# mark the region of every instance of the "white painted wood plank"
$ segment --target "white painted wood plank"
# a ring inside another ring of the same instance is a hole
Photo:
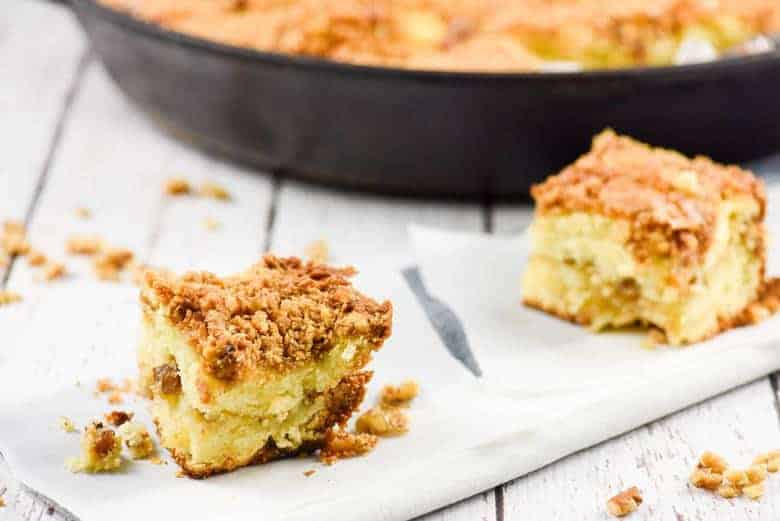
[[[281,186],[271,244],[274,251],[288,255],[302,255],[307,245],[314,240],[323,239],[329,244],[333,263],[356,263],[359,259],[379,255],[408,253],[407,227],[411,224],[418,224],[463,230],[480,231],[484,225],[481,210],[473,205],[438,203],[343,192],[296,182],[284,182]]]
[[[65,255],[65,242],[74,233],[100,236],[114,246],[130,248],[144,261],[176,270],[207,268],[217,271],[236,271],[257,260],[264,244],[272,192],[268,178],[216,160],[182,145],[163,134],[136,111],[117,90],[97,63],[92,63],[76,96],[53,160],[51,168],[28,227],[29,237],[32,245],[57,260],[64,260],[71,274],[66,279],[52,283],[74,285],[95,280],[89,260]],[[163,193],[164,182],[171,176],[184,176],[196,185],[205,180],[217,182],[234,195],[229,203],[193,197],[172,198]],[[37,498],[23,492],[13,497],[24,519],[33,520],[41,517],[59,520],[61,515],[48,516],[48,506]],[[37,282],[37,270],[17,261],[9,278],[9,286],[22,292]],[[93,215],[87,220],[77,218],[74,209],[81,206],[89,208]],[[207,216],[222,223],[218,230],[210,231],[202,223]]]
[[[45,163],[50,146],[66,102],[67,95],[74,82],[79,62],[85,52],[84,40],[66,8],[42,1],[4,0],[0,5],[0,110],[0,211],[0,221],[11,218],[23,221]],[[0,267],[0,280],[5,270]]]
[[[706,450],[716,451],[737,465],[747,465],[757,453],[776,447],[780,439],[780,426],[772,390],[767,379],[762,379],[602,444],[571,456],[505,486],[504,495],[505,520],[534,519],[564,520],[579,519],[609,519],[605,509],[606,500],[621,490],[636,484],[645,494],[645,502],[631,518],[641,520],[672,519],[687,520],[732,519],[777,519],[780,511],[780,498],[774,497],[773,489],[780,489],[780,477],[770,478],[765,499],[758,503],[742,499],[728,501],[689,487],[688,477],[699,455]],[[521,233],[531,221],[531,205],[505,205],[497,208],[493,215],[494,230],[498,233],[508,234]]]
[[[175,141],[158,130],[121,95],[98,64],[93,62],[88,68],[82,88],[74,101],[71,118],[66,124],[51,170],[29,227],[29,237],[32,245],[55,259],[65,261],[72,276],[56,284],[67,284],[94,279],[90,261],[65,254],[65,242],[73,234],[100,236],[113,246],[129,248],[143,261],[177,270],[206,268],[220,272],[238,270],[256,260],[262,250],[272,190],[268,178],[216,160]],[[173,176],[184,176],[196,186],[206,179],[217,182],[233,193],[233,200],[224,202],[198,197],[170,197],[163,192],[164,181]],[[38,270],[18,262],[8,283],[19,290],[36,282]],[[75,209],[81,206],[88,208],[93,216],[85,221],[76,216]],[[204,224],[205,218],[213,218],[221,224],[217,230],[208,230]]]
[[[674,519],[699,521],[720,519],[743,520],[777,520],[780,516],[780,476],[769,474],[766,495],[758,502],[742,498],[727,500],[690,486],[687,479],[700,454],[707,449],[723,455],[734,466],[747,466],[755,455],[777,446],[780,435],[773,394],[766,378],[724,395],[562,460],[505,487],[505,520],[542,519],[553,521],[579,519],[611,519],[605,508],[606,500],[621,490],[636,485],[643,491],[644,502],[631,519],[644,520]]]
[[[397,255],[401,257],[409,254],[407,227],[411,224],[421,224],[479,232],[483,227],[483,215],[479,206],[415,201],[342,192],[293,182],[283,182],[280,190],[270,245],[272,251],[287,255],[303,255],[307,245],[314,240],[325,239],[330,249],[330,261],[336,264],[354,264],[359,270],[362,260],[375,255]],[[427,521],[493,521],[496,517],[494,492],[490,491],[421,518]]]

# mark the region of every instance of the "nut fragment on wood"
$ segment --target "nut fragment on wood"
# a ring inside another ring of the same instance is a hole
[[[612,498],[607,503],[607,509],[610,514],[616,517],[623,517],[637,510],[638,506],[642,503],[643,499],[640,490],[635,486],[621,492]]]

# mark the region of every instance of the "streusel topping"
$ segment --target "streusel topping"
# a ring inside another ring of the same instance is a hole
[[[532,192],[539,214],[561,213],[580,211],[627,219],[632,223],[632,240],[638,254],[671,254],[694,259],[708,248],[712,241],[718,209],[722,200],[738,196],[752,197],[760,207],[756,220],[763,220],[766,205],[764,183],[751,173],[736,166],[720,165],[705,157],[688,158],[674,151],[655,148],[607,130],[597,136],[590,151],[560,173],[533,187]]]
[[[176,279],[153,272],[146,273],[141,298],[146,315],[161,310],[172,324],[187,337],[192,347],[203,357],[206,369],[215,377],[225,380],[239,380],[254,369],[283,371],[297,367],[328,352],[339,341],[360,337],[378,349],[391,332],[392,307],[389,301],[379,304],[353,289],[348,278],[356,272],[351,268],[339,269],[311,263],[303,263],[299,258],[282,258],[267,254],[262,261],[244,273],[226,278],[220,278],[208,272],[193,272]]]

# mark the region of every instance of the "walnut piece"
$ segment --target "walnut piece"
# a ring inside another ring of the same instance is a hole
[[[607,503],[607,508],[610,514],[616,517],[623,517],[637,510],[643,499],[640,490],[635,486],[621,492],[612,498]]]
[[[153,371],[154,381],[159,390],[162,394],[174,395],[181,392],[181,382],[177,366],[174,364],[166,364],[154,368]]]
[[[360,433],[366,433],[381,436],[390,436],[399,435],[408,432],[408,419],[404,411],[398,408],[386,407],[381,406],[369,409],[359,417],[356,423],[356,430]]]

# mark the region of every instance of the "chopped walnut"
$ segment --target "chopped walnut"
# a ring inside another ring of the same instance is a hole
[[[780,451],[774,450],[767,453],[759,455],[755,458],[753,462],[754,464],[765,465],[768,472],[773,473],[777,472],[780,468]]]
[[[9,291],[0,290],[0,306],[12,304],[21,301],[22,297],[17,293]]]
[[[138,422],[131,421],[121,425],[118,432],[129,451],[132,459],[144,459],[153,455],[155,451],[154,444],[150,434],[144,425]]]
[[[403,410],[396,408],[381,407],[379,406],[368,410],[359,417],[356,423],[356,430],[360,433],[367,433],[379,436],[392,436],[402,434],[408,432],[408,419]]]
[[[121,440],[112,429],[105,428],[101,422],[93,422],[86,427],[81,439],[81,452],[79,457],[70,459],[65,463],[72,472],[100,472],[118,469],[121,465]]]
[[[47,263],[47,259],[46,255],[41,252],[37,250],[31,249],[27,255],[27,261],[30,266],[37,267],[41,266]]]
[[[719,473],[715,473],[707,469],[695,469],[690,478],[691,484],[698,488],[703,488],[709,490],[716,490],[723,483],[723,475]]]
[[[48,262],[43,269],[42,276],[43,280],[48,281],[52,281],[61,278],[65,276],[67,272],[64,264],[59,262]]]
[[[366,454],[375,448],[378,440],[376,436],[370,434],[358,433],[354,433],[338,430],[330,430],[326,435],[324,445],[320,451],[319,458],[321,462],[330,465],[341,459],[359,456]]]
[[[750,484],[750,481],[747,474],[744,470],[736,469],[727,469],[723,475],[726,480],[732,485],[741,488]]]
[[[623,517],[637,510],[638,506],[642,503],[643,499],[638,488],[634,486],[626,490],[621,492],[612,498],[607,503],[607,508],[610,514],[616,517]]]
[[[419,386],[417,382],[413,380],[407,380],[397,386],[388,385],[383,388],[381,395],[381,402],[386,405],[396,406],[401,405],[405,405],[416,397],[419,393]]]
[[[106,422],[115,427],[119,427],[124,424],[132,420],[134,414],[123,411],[118,410],[114,410],[104,415]]]
[[[178,394],[181,390],[181,382],[178,370],[175,364],[166,364],[154,368],[153,371],[154,380],[161,393],[171,395]]]
[[[737,497],[741,494],[741,490],[733,485],[727,484],[721,486],[717,488],[717,492],[721,497],[729,499]]]
[[[744,495],[751,499],[756,500],[762,496],[764,492],[764,487],[763,483],[756,483],[743,487],[742,491]]]
[[[767,474],[767,469],[764,465],[758,464],[753,464],[746,470],[746,474],[750,483],[755,484],[763,482],[766,478]]]
[[[701,468],[708,469],[716,473],[723,473],[727,469],[728,465],[725,459],[714,453],[706,450],[700,457],[698,466]]]
[[[308,260],[317,264],[324,264],[328,262],[329,258],[329,248],[328,243],[324,240],[318,240],[312,242],[306,246],[305,254]]]
[[[200,195],[202,196],[224,201],[230,200],[231,196],[227,189],[220,185],[214,182],[207,181],[201,184],[199,191]]]
[[[66,249],[68,253],[76,255],[85,255],[89,256],[94,255],[101,251],[103,247],[103,243],[102,239],[96,236],[83,236],[75,235],[70,237],[69,237],[66,243]]]
[[[68,418],[64,416],[61,416],[58,422],[60,429],[67,433],[75,432],[78,430],[73,422]]]
[[[189,194],[191,191],[191,187],[190,183],[186,179],[180,178],[172,178],[167,180],[164,187],[165,189],[165,193],[169,195],[176,196]]]

